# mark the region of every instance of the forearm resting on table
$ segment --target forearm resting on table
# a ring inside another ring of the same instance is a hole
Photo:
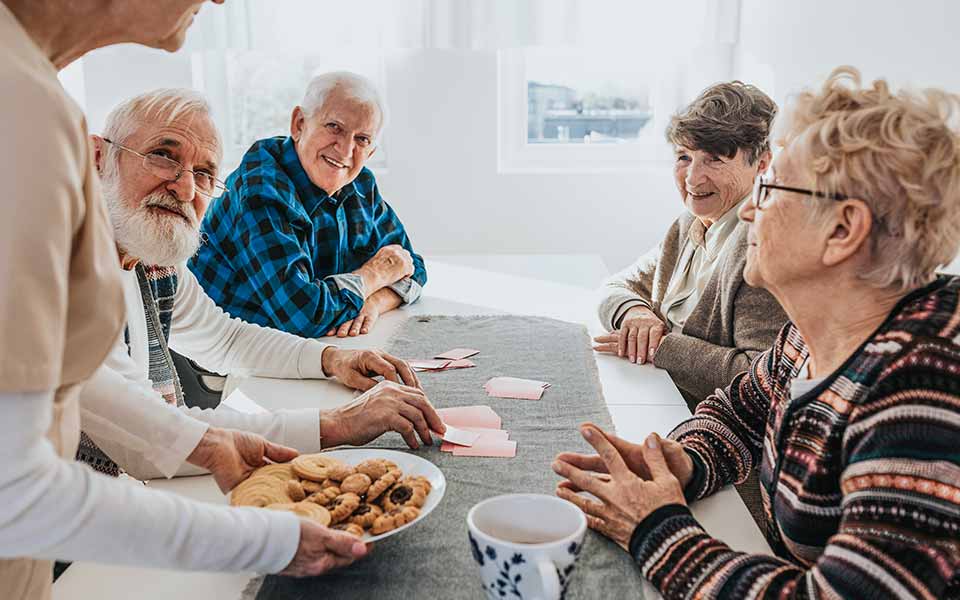
[[[300,525],[296,517],[276,511],[232,508],[190,501],[181,497],[152,490],[138,484],[106,477],[76,462],[59,458],[45,435],[52,419],[53,392],[0,394],[5,419],[0,420],[0,459],[4,464],[0,477],[0,556],[76,560],[190,570],[278,572],[289,563],[298,547]]]

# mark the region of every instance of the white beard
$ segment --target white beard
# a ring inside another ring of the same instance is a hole
[[[103,183],[103,192],[110,214],[118,247],[122,252],[147,264],[159,266],[175,266],[187,260],[197,251],[200,242],[199,221],[192,204],[179,202],[167,193],[157,192],[144,197],[136,209],[123,199],[116,178],[104,178]],[[173,214],[161,213],[147,207],[158,205],[171,208],[184,214],[190,223]]]

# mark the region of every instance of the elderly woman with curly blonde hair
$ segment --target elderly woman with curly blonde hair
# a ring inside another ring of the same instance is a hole
[[[653,434],[641,445],[630,444],[589,424],[581,430],[600,455],[560,454],[553,468],[565,478],[557,493],[583,508],[592,527],[615,540],[635,558],[643,573],[666,597],[795,598],[960,598],[960,279],[934,273],[956,256],[960,242],[960,136],[950,125],[960,98],[937,91],[893,93],[882,79],[864,88],[855,69],[837,69],[820,91],[800,94],[785,124],[782,149],[768,174],[757,182],[751,201],[740,208],[740,218],[749,224],[745,280],[772,292],[791,318],[774,343],[728,386],[703,401],[694,415],[663,440]],[[767,539],[776,556],[742,554],[707,534],[685,505],[744,477],[759,463]],[[599,503],[576,492],[591,492]]]

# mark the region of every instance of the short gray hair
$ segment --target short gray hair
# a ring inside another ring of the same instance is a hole
[[[360,75],[346,71],[338,71],[321,74],[310,80],[300,107],[307,116],[311,116],[323,106],[328,96],[335,89],[346,97],[377,108],[379,120],[376,136],[383,130],[386,120],[386,108],[381,95],[372,81]]]
[[[151,123],[165,125],[185,116],[196,113],[211,116],[212,111],[209,103],[203,95],[194,90],[183,88],[161,88],[141,94],[120,103],[107,116],[102,136],[122,145],[142,124]],[[119,149],[112,145],[107,148],[105,167],[107,173],[112,172],[116,165]],[[222,144],[218,132],[216,141],[222,149]]]

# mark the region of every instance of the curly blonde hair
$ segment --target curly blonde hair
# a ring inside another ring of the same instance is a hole
[[[860,199],[869,205],[875,221],[870,240],[872,266],[859,276],[877,287],[911,290],[931,282],[937,268],[952,262],[960,247],[960,139],[952,121],[960,104],[960,97],[933,88],[918,93],[903,90],[893,93],[885,80],[880,79],[863,88],[859,71],[851,67],[836,68],[818,92],[806,91],[795,97],[780,130],[784,132],[781,144],[790,146],[797,163],[812,169],[817,190]],[[830,201],[820,201],[817,212],[827,211]]]

